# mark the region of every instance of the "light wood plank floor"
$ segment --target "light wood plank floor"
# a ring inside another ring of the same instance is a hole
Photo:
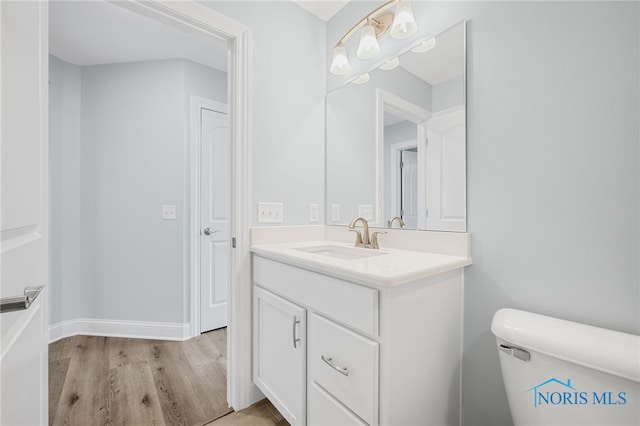
[[[289,424],[267,399],[263,400],[243,410],[226,415],[212,422],[206,424],[206,426],[289,426]]]
[[[50,425],[201,425],[232,411],[226,404],[226,329],[221,329],[181,342],[87,336],[75,336],[52,343],[49,347],[49,401]]]

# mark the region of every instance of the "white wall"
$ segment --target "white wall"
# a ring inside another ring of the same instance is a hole
[[[324,222],[324,170],[325,164],[324,123],[325,67],[324,49],[325,43],[325,23],[290,1],[215,1],[204,4],[252,28],[252,107],[251,203],[253,223],[256,223],[257,202],[282,202],[284,206],[284,225],[309,224],[309,203],[320,204],[320,223]]]
[[[218,71],[181,59],[79,67],[51,58],[51,92],[52,232],[52,285],[51,324],[81,318],[182,324],[189,321],[189,275],[183,259],[188,229],[189,175],[187,167],[189,156],[189,98],[192,94],[224,102],[226,98],[226,74]],[[177,221],[167,221],[160,217],[163,204],[177,205]]]
[[[435,113],[441,111],[458,106],[463,105],[465,101],[464,92],[464,76],[457,76],[433,86],[433,98],[431,111]]]
[[[412,2],[422,31],[437,32],[462,19],[468,19],[467,141],[468,157],[468,229],[472,236],[473,265],[466,270],[463,384],[463,412],[465,425],[506,425],[511,423],[490,324],[493,313],[501,307],[513,307],[627,332],[640,333],[639,252],[639,4],[635,2]],[[346,29],[330,21],[327,34],[327,51]],[[339,17],[340,22],[353,22],[361,16]],[[382,2],[369,2],[369,11]]]

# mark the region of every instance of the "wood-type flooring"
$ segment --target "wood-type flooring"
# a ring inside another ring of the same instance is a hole
[[[76,425],[80,426],[103,425],[203,425],[230,412],[226,399],[226,328],[203,334],[195,338],[182,342],[90,336],[76,336],[60,340],[49,345],[49,407],[50,425]]]

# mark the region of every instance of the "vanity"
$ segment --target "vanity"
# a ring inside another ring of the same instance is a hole
[[[447,254],[383,247],[378,250],[357,248],[344,240],[308,240],[252,245],[253,286],[253,375],[255,384],[291,424],[307,425],[450,425],[459,424],[463,267],[472,263],[468,253],[468,234],[447,234],[464,242],[457,254]],[[353,236],[345,228],[327,227],[326,234],[343,232],[350,240]],[[397,231],[398,239],[407,239],[409,231]],[[414,231],[424,240],[432,233]],[[444,239],[447,233],[433,233]]]
[[[348,74],[326,97],[326,226],[252,228],[253,316],[253,382],[292,425],[390,425],[460,425],[460,397],[464,266],[470,265],[470,237],[466,230],[466,23],[462,21],[435,35],[423,34],[392,55],[395,66],[382,66],[384,59],[368,62],[365,81],[352,80]],[[356,223],[362,224],[362,232],[353,233]],[[329,87],[338,76],[329,76]]]

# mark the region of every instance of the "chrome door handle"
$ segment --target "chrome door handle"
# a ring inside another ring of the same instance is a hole
[[[321,355],[321,359],[334,370],[346,376],[348,376],[348,370],[346,367],[342,367],[337,365],[332,362],[332,358],[330,357],[326,357],[323,355]]]
[[[0,299],[0,313],[10,312],[15,311],[28,309],[33,302],[38,296],[44,287],[43,285],[38,287],[25,287],[24,291],[24,295],[20,296],[9,297]]]
[[[213,230],[212,228],[206,227],[208,228],[204,228],[203,233],[208,236],[218,232],[222,232],[219,230]]]

